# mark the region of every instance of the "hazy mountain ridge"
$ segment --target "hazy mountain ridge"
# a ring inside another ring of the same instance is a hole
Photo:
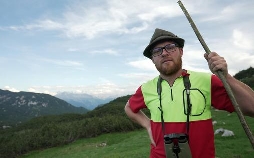
[[[82,94],[63,92],[61,96],[57,95],[56,97],[48,94],[27,92],[13,92],[6,90],[0,90],[0,126],[12,124],[19,122],[20,123],[28,120],[35,117],[47,115],[56,115],[66,113],[85,113],[92,109],[99,110],[94,108],[97,107],[100,109],[106,108],[103,105],[113,100],[109,98],[108,99],[100,99],[88,94]],[[234,75],[234,77],[242,81],[248,85],[254,90],[254,70],[251,66],[250,68],[241,71]],[[110,109],[115,111],[117,109]]]
[[[7,125],[12,124],[21,123],[35,117],[47,115],[56,115],[66,113],[86,113],[88,110],[84,108],[80,107],[76,107],[67,102],[56,97],[52,96],[48,94],[39,93],[25,92],[13,92],[6,90],[0,90],[0,125]]]
[[[108,98],[102,99],[88,94],[82,93],[63,92],[61,92],[54,96],[56,97],[66,101],[67,102],[77,107],[83,107],[89,110],[92,110],[98,106],[102,105],[109,102],[110,101],[114,99],[115,98]]]

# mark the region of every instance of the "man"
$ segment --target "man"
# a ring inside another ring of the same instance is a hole
[[[206,73],[190,71],[182,69],[182,60],[184,43],[184,39],[178,37],[172,33],[161,29],[156,29],[148,46],[144,50],[143,55],[151,59],[160,74],[160,75],[149,81],[143,84],[139,87],[134,95],[130,98],[125,107],[125,111],[128,117],[139,124],[147,130],[151,143],[150,158],[163,158],[171,152],[182,154],[181,152],[190,152],[193,158],[215,158],[214,136],[211,115],[211,106],[217,109],[233,112],[234,108],[221,81],[217,76]],[[238,103],[243,113],[254,118],[254,92],[250,87],[232,77],[228,72],[227,64],[225,60],[213,51],[212,53],[203,55],[208,62],[209,67],[212,73],[216,73],[219,69],[222,72],[231,88]],[[150,119],[140,110],[144,108],[148,108],[152,117]],[[164,135],[166,140],[172,140],[169,146],[164,146]],[[187,138],[188,142],[181,144],[182,138]],[[179,150],[179,145],[185,148]],[[171,149],[174,145],[174,150]]]

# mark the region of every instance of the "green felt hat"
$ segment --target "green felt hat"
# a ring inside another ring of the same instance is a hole
[[[171,41],[176,42],[179,46],[179,47],[183,48],[184,46],[184,44],[185,40],[168,31],[167,31],[160,29],[156,28],[154,33],[151,39],[149,44],[145,49],[143,53],[143,55],[149,58],[151,58],[151,52],[150,52],[151,50],[157,43],[165,41]]]

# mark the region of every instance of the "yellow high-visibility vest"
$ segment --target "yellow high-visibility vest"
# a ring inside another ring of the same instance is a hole
[[[190,99],[192,106],[191,110],[190,121],[206,120],[211,118],[211,110],[210,112],[211,104],[211,74],[202,72],[198,72],[188,71],[190,83],[191,83]],[[183,81],[183,76],[177,78],[171,88],[165,79],[161,83],[162,90],[161,95],[161,99],[163,114],[164,122],[186,122],[187,115],[185,113],[187,107],[186,99],[186,95],[184,89],[185,89]],[[161,111],[159,110],[160,104],[159,97],[157,91],[157,85],[159,76],[141,85],[141,89],[143,94],[145,104],[150,111],[151,115],[151,120],[154,122],[161,122]],[[194,116],[198,114],[200,116]]]

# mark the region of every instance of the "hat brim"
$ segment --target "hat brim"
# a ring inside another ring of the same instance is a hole
[[[165,41],[171,41],[176,42],[179,46],[179,47],[183,48],[184,46],[184,41],[185,43],[184,39],[177,37],[161,36],[156,39],[146,47],[143,53],[143,55],[151,59],[151,51],[150,53],[151,48],[155,46],[157,43]]]

